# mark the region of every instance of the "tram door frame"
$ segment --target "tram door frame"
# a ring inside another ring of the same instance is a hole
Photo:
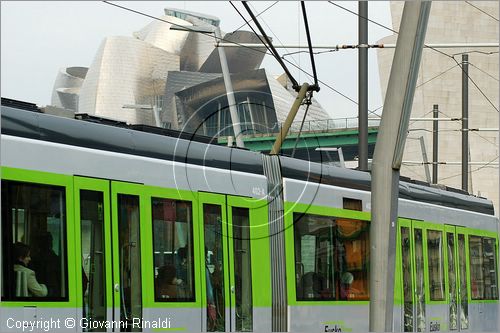
[[[122,286],[120,266],[121,255],[119,229],[118,195],[136,196],[138,200],[138,215],[133,227],[137,227],[138,232],[135,236],[139,244],[130,245],[137,248],[137,253],[141,264],[135,272],[135,278],[143,279],[144,263],[141,257],[145,244],[141,240],[140,222],[145,213],[145,201],[142,192],[142,185],[136,184],[75,176],[74,181],[76,248],[76,265],[77,273],[83,269],[82,254],[81,206],[80,197],[81,191],[102,192],[104,231],[103,235],[104,241],[104,281],[106,316],[107,323],[117,323],[112,327],[105,329],[94,327],[96,331],[138,331],[129,324],[128,328],[121,326],[122,312],[129,310],[124,308],[125,304],[123,301],[125,296]],[[80,310],[78,314],[79,323],[83,316],[83,278],[83,274],[77,274],[77,300]],[[140,293],[140,319],[142,316],[144,301],[144,284],[141,282]],[[85,331],[93,331],[90,327]]]
[[[457,328],[452,331],[465,331],[469,330],[470,324],[468,312],[468,309],[470,301],[470,297],[468,293],[468,286],[467,278],[469,275],[467,260],[468,239],[466,230],[465,228],[453,225],[445,225],[446,245],[446,252],[447,266],[446,266],[448,277],[447,285],[448,315],[447,320],[448,326],[448,330],[450,330],[450,315],[451,309],[450,309],[452,294],[450,286],[449,268],[450,260],[448,248],[448,234],[452,234],[454,239],[453,254],[453,258],[454,262],[456,287],[455,288],[456,308],[457,324]],[[465,287],[465,293],[467,298],[466,302],[467,310],[467,318],[466,316],[467,326],[463,327],[462,316],[462,288]],[[460,256],[458,243],[459,241],[459,235],[463,236],[464,253]],[[465,279],[464,284],[462,283],[460,263],[460,259],[463,259],[463,265],[465,269],[463,273]]]
[[[207,291],[206,270],[205,235],[205,216],[204,205],[211,205],[219,206],[221,214],[221,226],[223,255],[224,283],[224,306],[225,324],[224,331],[237,331],[237,316],[241,319],[241,315],[237,310],[236,306],[238,289],[235,283],[235,249],[233,223],[234,219],[233,212],[234,208],[248,209],[248,223],[250,227],[259,216],[257,210],[259,202],[257,199],[201,192],[199,192],[199,206],[200,218],[202,222],[199,229],[200,233],[200,253],[201,262],[202,300],[201,317],[202,315],[202,331],[208,331],[207,298]],[[252,308],[252,328],[255,328],[255,304],[257,303],[255,297],[255,278],[254,265],[256,258],[252,255],[256,252],[254,246],[252,238],[256,235],[252,228],[248,228],[248,232],[251,236],[246,245],[250,245],[250,249],[251,291],[247,290],[243,292],[248,296],[248,292],[250,292]],[[242,237],[244,243],[246,237]],[[216,309],[216,311],[221,311],[221,309]]]
[[[426,230],[425,225],[422,221],[411,220],[407,219],[399,219],[398,236],[400,241],[398,242],[400,249],[397,250],[401,252],[401,260],[404,260],[405,255],[402,251],[402,228],[407,228],[409,232],[410,248],[409,247],[410,255],[410,284],[409,288],[411,292],[410,302],[412,310],[412,332],[427,331],[427,318],[425,310],[426,302],[426,290],[425,275],[426,273],[424,255],[425,255],[424,246],[424,235]],[[421,233],[422,249],[421,247],[422,255],[422,270],[420,271],[421,277],[421,281],[424,294],[422,295],[424,299],[419,301],[423,303],[423,316],[425,320],[425,326],[422,330],[418,331],[418,324],[417,283],[417,275],[415,249],[415,230],[419,230]],[[401,275],[401,286],[402,293],[401,297],[403,305],[402,304],[401,331],[405,331],[405,318],[406,312],[405,305],[405,289],[404,272],[405,268],[403,267],[403,271]]]

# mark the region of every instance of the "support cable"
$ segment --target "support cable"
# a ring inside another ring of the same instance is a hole
[[[494,162],[498,159],[499,159],[500,156],[496,156],[496,157],[488,162],[486,162],[486,164],[482,166],[470,171],[470,174],[474,173],[481,170],[482,169],[487,167],[491,167],[498,168],[498,165],[491,164]],[[440,182],[453,178],[458,177],[462,175],[462,173],[461,173],[459,174],[458,174],[446,177],[440,179]]]
[[[286,52],[289,52],[287,48],[284,47],[284,44],[277,35],[278,34],[275,34],[271,28],[266,22],[263,17],[261,20],[263,23],[269,30],[273,36],[273,38],[277,38],[275,39],[281,44],[279,45],[283,46]],[[293,62],[298,65],[300,66],[300,65],[294,57],[292,57]],[[255,10],[255,8],[250,4],[251,8]],[[281,57],[284,59],[284,58],[282,55]],[[299,76],[299,80],[300,82],[300,78]],[[259,15],[255,16],[258,17],[258,16]],[[300,61],[300,58],[299,59]]]
[[[263,41],[261,37],[250,24],[249,22],[238,9],[233,3],[232,1],[229,1],[231,5],[245,22],[246,25],[250,28],[260,41],[266,48],[271,54],[272,56],[276,58],[276,57],[273,52],[267,44]]]
[[[478,7],[474,5],[468,1],[466,1],[464,2],[471,6],[475,8],[484,14],[488,16],[498,22],[499,22],[499,19],[495,17]]]
[[[297,91],[300,90],[300,86],[293,76],[292,75],[279,55],[279,54],[275,48],[267,35],[257,19],[248,5],[246,1],[242,1],[242,3],[245,8],[251,17],[254,23],[257,27],[266,41],[273,55],[282,67],[289,78],[291,80],[293,89]]]
[[[469,65],[475,68],[484,74],[488,76],[498,82],[500,82],[500,80],[497,78],[493,76],[487,72],[478,67],[473,64],[469,62]]]
[[[214,38],[213,33],[204,32],[195,30],[195,28],[190,28],[184,25],[182,25],[163,19],[129,8],[106,1],[102,1],[103,3],[143,16],[159,21],[170,24],[174,26],[180,27],[194,33],[198,33]],[[222,38],[215,37],[217,41],[222,42],[233,44],[250,50],[264,54],[267,54],[267,51],[264,51],[259,48],[255,48],[233,41]],[[358,105],[358,103],[354,100],[348,96],[324,82],[318,79],[318,83],[319,82],[335,93],[348,100],[354,104]],[[312,78],[312,75],[303,69],[286,59],[282,59],[286,62]],[[377,111],[369,111],[371,113]]]
[[[278,3],[280,1],[276,1],[262,11],[257,14],[256,17],[258,17],[263,14]],[[250,23],[245,20],[245,23],[240,26],[236,29],[234,30],[236,31],[240,30],[242,28],[247,25],[250,27]],[[230,2],[232,5],[231,1]]]
[[[320,89],[318,85],[318,79],[317,74],[312,45],[310,34],[308,21],[305,4],[304,1],[301,1],[301,4],[304,22],[309,51],[311,63],[314,79],[314,86],[311,87],[312,90],[319,91]]]
[[[496,111],[496,112],[500,112],[499,110],[487,96],[483,91],[470,76],[467,72],[465,72],[463,67],[462,66],[459,62],[459,61],[454,58],[456,57],[452,57],[452,58],[460,67],[463,73],[464,72],[468,78],[479,91],[482,95]]]

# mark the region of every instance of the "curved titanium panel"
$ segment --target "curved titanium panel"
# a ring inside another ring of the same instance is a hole
[[[82,85],[87,74],[88,68],[84,67],[69,67],[60,69],[56,78],[53,89],[51,103],[54,106],[71,110],[78,111],[78,96]]]
[[[136,124],[155,125],[152,108],[148,110],[129,108],[124,108],[125,105],[154,105],[157,98],[163,94],[168,70],[179,70],[179,56],[169,53],[162,49],[153,46],[141,40],[128,37],[108,37],[103,41],[89,70],[80,91],[79,104],[79,112],[124,121],[130,124]]]

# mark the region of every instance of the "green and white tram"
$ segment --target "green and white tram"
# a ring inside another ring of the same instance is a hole
[[[368,331],[369,279],[370,176],[366,173],[281,157],[271,157],[247,151],[92,122],[58,117],[2,105],[1,164],[1,271],[0,330],[15,332],[24,330],[123,331]],[[498,331],[499,294],[498,289],[498,222],[490,201],[451,189],[443,190],[409,181],[401,181],[395,263],[393,331]]]

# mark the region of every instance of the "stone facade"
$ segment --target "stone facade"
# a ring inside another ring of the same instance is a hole
[[[424,49],[415,94],[411,118],[423,117],[432,118],[433,104],[439,104],[440,117],[451,118],[462,118],[462,71],[455,61],[461,62],[463,52],[469,55],[469,75],[490,101],[488,101],[469,79],[469,128],[499,128],[499,61],[498,48],[471,48],[443,48],[438,50],[447,56],[429,48]],[[498,17],[499,9],[499,1],[473,1],[473,6],[463,1],[433,1],[425,40],[425,44],[452,43],[499,43],[499,22],[476,8],[477,7],[494,17]],[[498,167],[499,153],[498,132],[469,132],[469,160],[473,162],[493,162],[489,165],[469,165],[469,193],[489,198],[495,204],[497,216],[499,207],[499,171]],[[446,122],[442,121],[439,125],[439,162],[461,162],[461,121]],[[411,121],[403,161],[423,161],[419,137],[424,137],[428,159],[432,162],[432,122]],[[461,188],[461,164],[454,165],[438,165],[438,183],[452,187]],[[394,49],[378,49],[378,57],[382,94],[385,96]],[[403,163],[401,175],[426,181],[424,165],[411,165]],[[399,30],[404,2],[391,2],[391,11],[394,31]],[[378,41],[387,44],[396,43],[397,35],[393,35]],[[432,175],[432,165],[428,166]]]

